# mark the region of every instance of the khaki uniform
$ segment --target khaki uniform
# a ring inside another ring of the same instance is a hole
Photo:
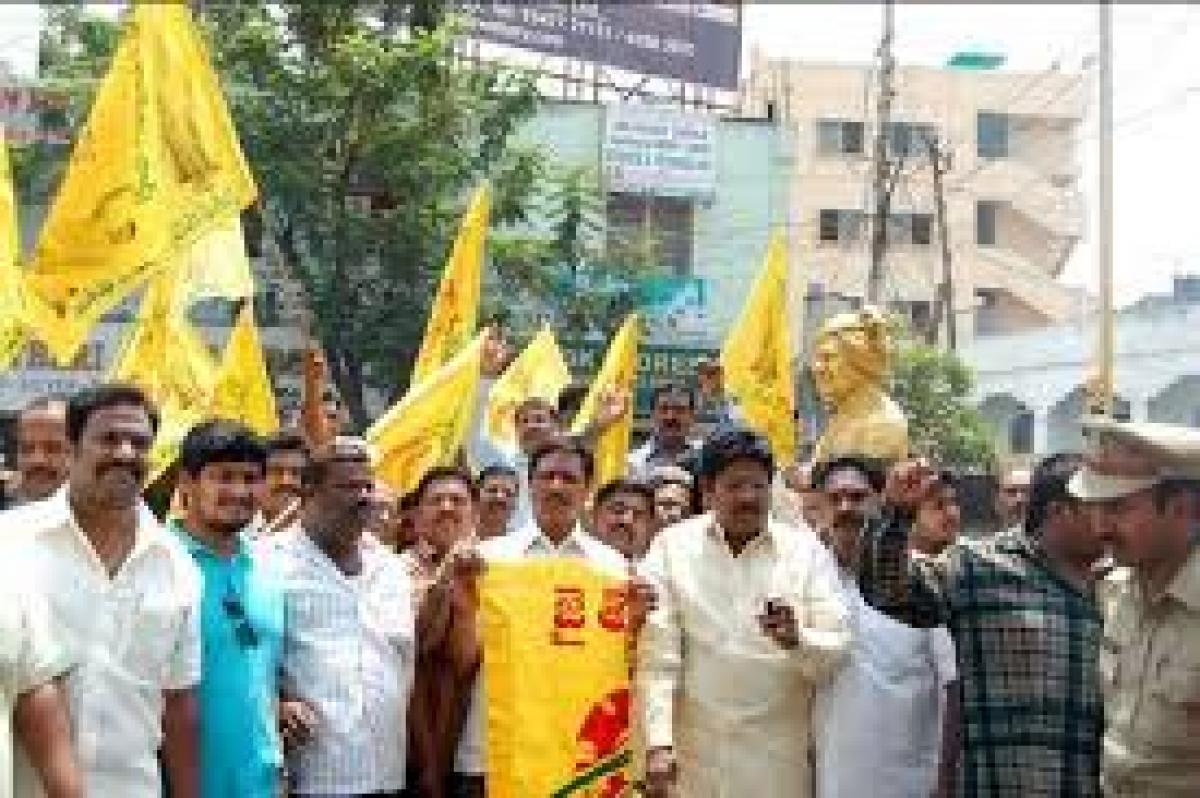
[[[1196,547],[1163,596],[1148,605],[1132,572],[1127,569],[1116,570],[1102,585],[1100,592],[1105,623],[1101,662],[1107,722],[1103,746],[1103,782],[1106,795],[1116,798],[1167,798],[1200,796],[1200,547]]]

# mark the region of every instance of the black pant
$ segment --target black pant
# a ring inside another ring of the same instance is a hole
[[[451,780],[449,794],[450,798],[486,798],[486,780],[483,775],[475,774],[461,774],[455,773]]]

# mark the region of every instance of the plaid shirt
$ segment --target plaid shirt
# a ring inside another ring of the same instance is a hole
[[[1103,625],[1094,599],[1055,574],[1037,545],[1022,533],[1004,532],[986,541],[964,541],[937,558],[908,558],[906,542],[909,519],[892,517],[876,527],[859,576],[864,597],[878,609],[916,627],[947,625],[956,643],[962,701],[960,795],[992,798],[1044,796],[1098,797],[1103,711],[1098,663]]]

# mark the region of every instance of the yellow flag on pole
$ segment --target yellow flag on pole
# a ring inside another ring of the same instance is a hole
[[[515,425],[515,410],[522,402],[531,398],[540,398],[555,404],[559,395],[570,382],[571,376],[563,354],[548,324],[540,330],[497,380],[491,389],[486,418],[488,436],[493,441],[515,452],[518,446]]]
[[[376,475],[401,494],[411,491],[427,471],[435,466],[451,464],[462,446],[472,420],[480,370],[484,334],[480,332],[470,344],[424,381],[416,385],[371,426],[366,435],[376,454]]]
[[[0,125],[0,370],[7,369],[25,345],[27,338],[27,330],[23,308],[23,276],[20,266],[20,238],[18,222],[16,197],[3,127]]]
[[[110,380],[133,383],[142,388],[158,407],[161,423],[149,455],[151,483],[176,459],[180,442],[190,428],[207,417],[218,366],[199,333],[188,320],[174,315],[172,298],[176,289],[171,271],[156,276],[148,285],[134,326],[130,330],[109,372]]]
[[[551,558],[511,563],[490,563],[482,579],[480,593],[483,676],[487,685],[487,765],[489,798],[576,798],[628,795],[631,788],[629,730],[630,711],[626,593],[624,583],[605,576],[577,560]]]
[[[70,360],[96,321],[146,279],[176,261],[206,235],[226,224],[256,197],[256,189],[204,44],[184,3],[140,3],[135,6],[70,159],[63,182],[54,199],[29,267],[30,287],[41,301],[36,330],[60,363]]]
[[[627,469],[627,457],[632,431],[632,402],[636,383],[638,358],[639,320],[637,314],[630,314],[612,340],[600,369],[596,375],[573,423],[572,430],[573,434],[582,434],[596,418],[607,393],[611,391],[623,392],[629,399],[630,407],[622,417],[602,432],[595,443],[596,476],[595,484],[599,486],[623,476]]]
[[[213,416],[242,422],[259,435],[266,436],[277,432],[279,425],[274,394],[253,314],[253,306],[248,301],[242,308],[227,343],[215,379],[211,410]]]
[[[217,365],[207,345],[193,325],[187,319],[173,316],[171,298],[174,287],[171,274],[157,276],[147,287],[134,326],[129,332],[110,370],[110,378],[115,381],[131,382],[140,386],[161,409],[171,405],[203,412],[208,406],[217,370]]]
[[[476,332],[485,246],[490,210],[490,192],[485,184],[477,189],[463,218],[440,282],[410,381],[410,390],[416,387],[466,346]]]
[[[727,337],[720,356],[726,390],[738,404],[747,424],[768,439],[774,454],[782,463],[795,460],[797,442],[791,338],[788,311],[786,238],[778,232],[771,239],[765,261],[736,322]]]
[[[254,295],[254,280],[246,250],[241,221],[237,215],[221,221],[219,225],[199,239],[182,257],[177,267],[179,276],[174,312],[182,317],[196,301],[212,298],[222,298],[231,300],[248,299]]]

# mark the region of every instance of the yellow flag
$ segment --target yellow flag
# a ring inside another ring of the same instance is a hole
[[[248,257],[240,218],[235,216],[221,221],[219,225],[199,239],[187,252],[176,267],[180,276],[177,285],[174,313],[183,316],[192,304],[202,299],[221,298],[232,300],[247,299],[254,295],[254,280]]]
[[[452,464],[466,436],[472,417],[480,370],[484,333],[480,333],[469,345],[427,379],[414,387],[367,430],[366,437],[376,452],[376,475],[401,494],[411,491],[431,467]]]
[[[20,264],[20,238],[18,224],[16,197],[11,172],[3,127],[0,125],[0,370],[7,369],[25,345],[27,337],[22,297],[23,288]]]
[[[146,279],[173,263],[210,232],[225,225],[256,197],[256,190],[204,45],[185,3],[138,3],[134,7],[108,71],[98,89],[87,123],[78,139],[30,263],[30,287],[41,301],[37,331],[59,362],[69,361],[96,321]]]
[[[489,798],[616,796],[630,794],[629,700],[626,591],[623,583],[604,576],[576,559],[545,559],[490,564],[482,579],[480,594],[484,678],[487,685],[487,765]]]
[[[417,386],[466,346],[476,331],[485,243],[489,221],[490,193],[485,184],[477,190],[463,219],[440,283],[410,381],[410,388]]]
[[[188,320],[174,315],[172,299],[175,289],[172,272],[159,275],[150,282],[141,303],[137,320],[129,332],[110,370],[110,380],[134,383],[141,387],[159,408],[160,426],[149,458],[151,466],[150,483],[177,457],[179,443],[192,426],[207,417],[218,368],[205,342]]]
[[[110,370],[110,379],[138,384],[160,408],[169,404],[202,411],[208,407],[217,369],[216,362],[199,333],[186,318],[177,317],[172,312],[171,298],[174,285],[168,272],[156,278],[147,286],[134,326],[129,332]]]
[[[787,261],[785,236],[777,233],[772,237],[762,270],[753,285],[739,318],[729,333],[720,355],[726,392],[737,402],[748,425],[767,438],[776,458],[785,464],[795,460],[797,429],[794,414],[795,409],[791,338],[787,304]]]
[[[579,410],[572,427],[573,434],[582,434],[597,416],[605,393],[612,390],[623,392],[632,404],[637,376],[639,325],[638,314],[630,314],[610,343],[604,360]],[[601,433],[595,445],[596,473],[595,485],[599,486],[625,475],[632,428],[632,406],[625,415]]]
[[[487,432],[491,440],[516,452],[518,445],[514,420],[516,407],[529,398],[539,398],[555,403],[563,389],[570,383],[571,376],[563,354],[550,327],[545,325],[493,385],[487,409]]]
[[[252,303],[246,303],[242,308],[228,341],[215,380],[211,410],[212,416],[240,421],[260,435],[266,436],[277,432],[279,425],[273,389],[254,320]]]

